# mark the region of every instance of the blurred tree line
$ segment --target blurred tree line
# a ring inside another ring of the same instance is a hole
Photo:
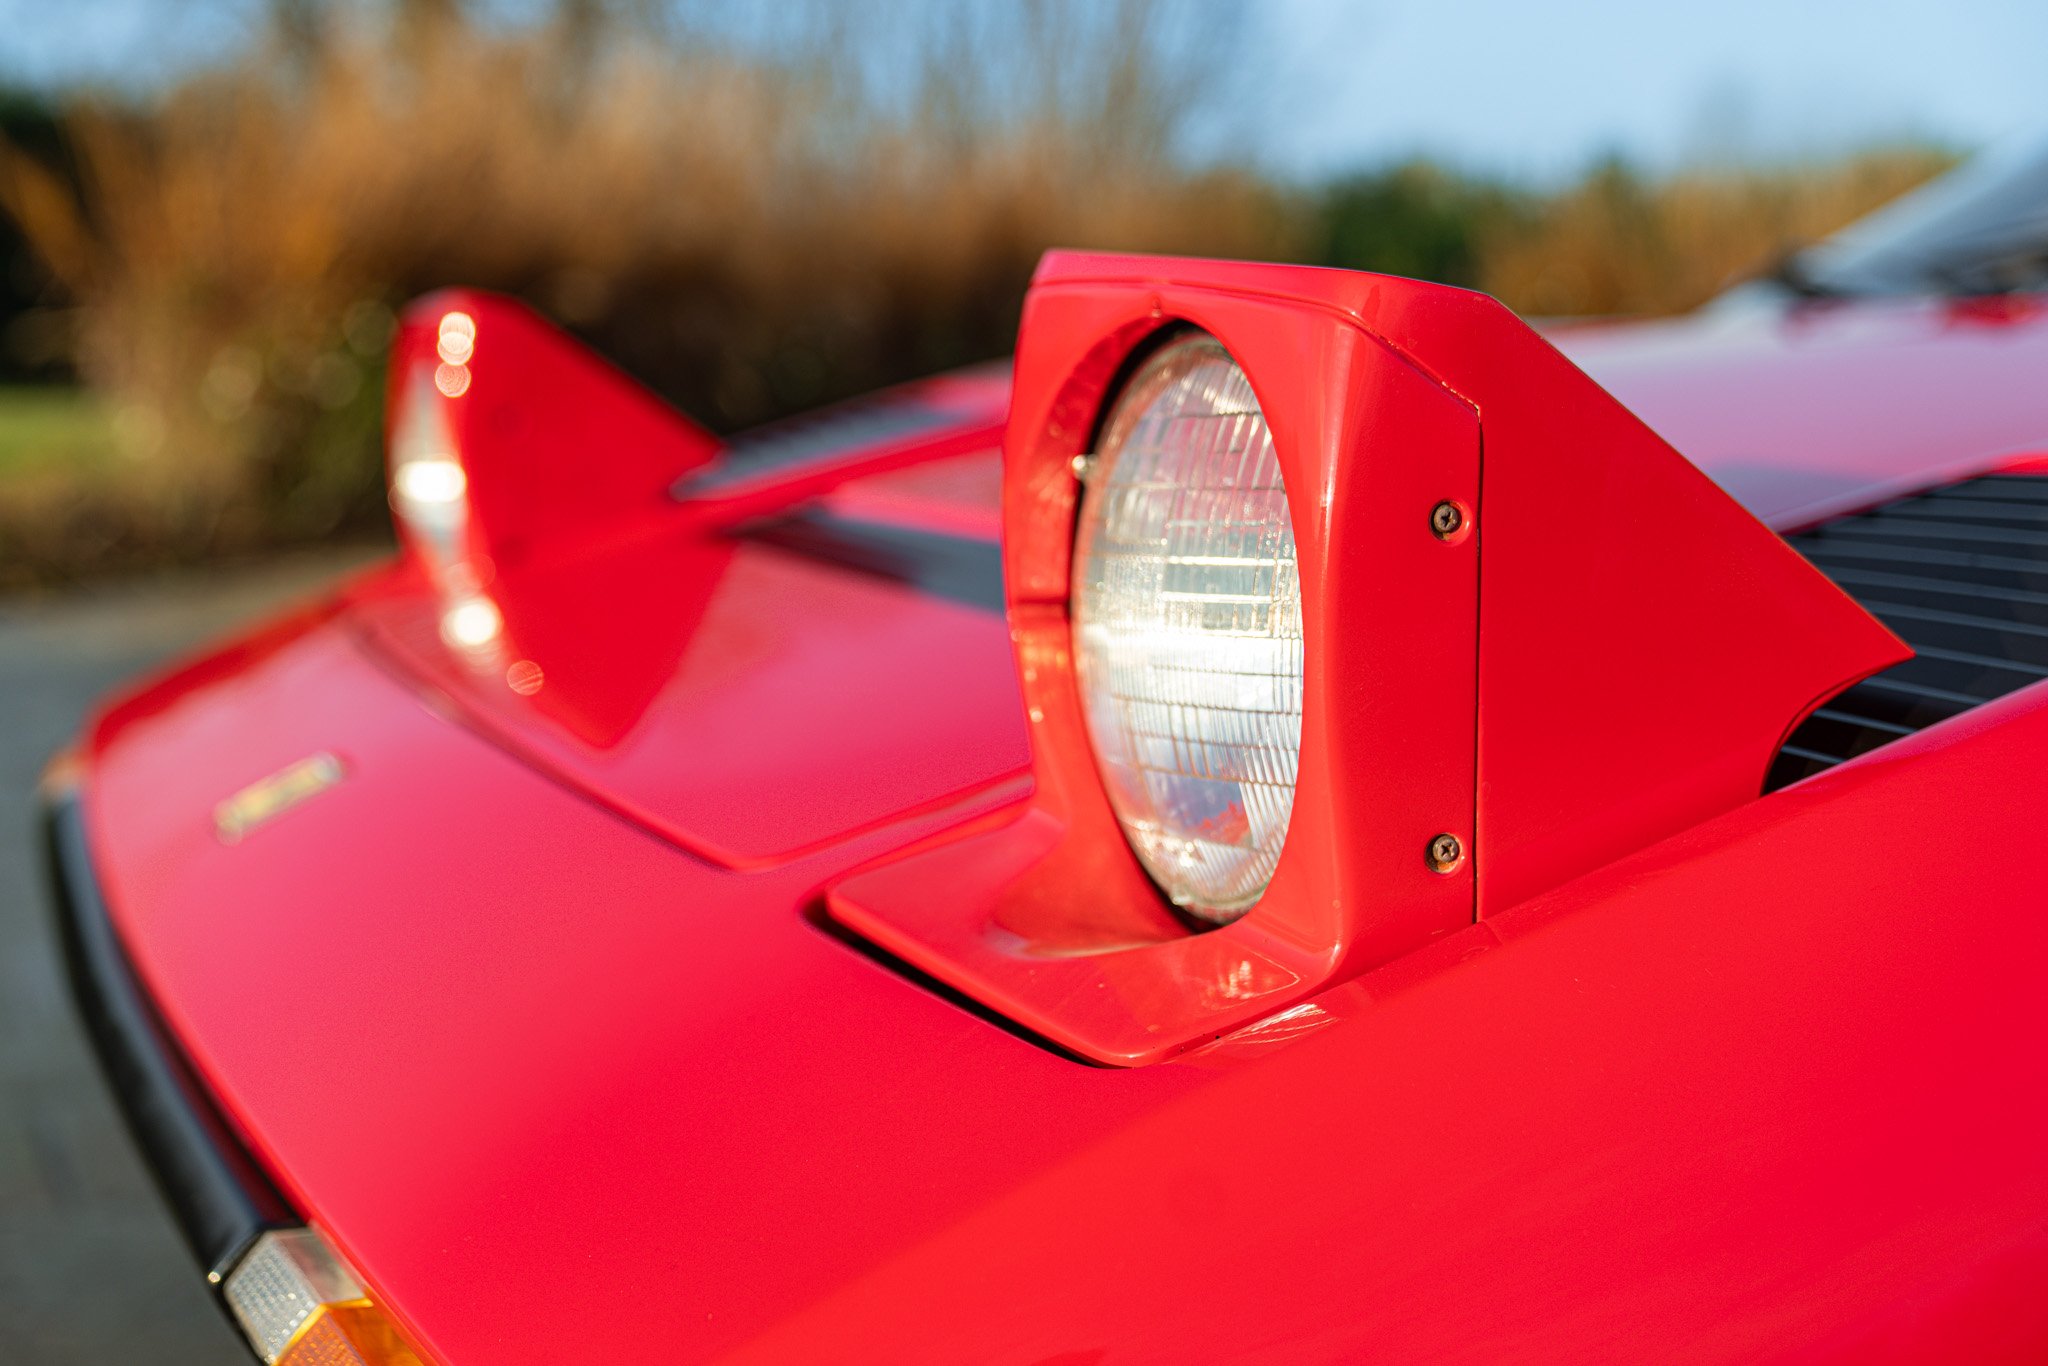
[[[1649,178],[1611,161],[1564,189],[1533,189],[1413,161],[1304,190],[1186,155],[1179,134],[1227,84],[1248,8],[1117,0],[863,9],[857,36],[841,8],[792,0],[745,33],[717,7],[672,0],[552,0],[516,23],[458,0],[279,0],[247,48],[146,100],[0,98],[0,371],[7,379],[76,374],[114,405],[123,478],[66,506],[0,510],[0,558],[63,564],[200,557],[381,525],[378,442],[381,367],[395,306],[442,283],[468,283],[526,296],[710,427],[729,431],[922,374],[1007,353],[1024,285],[1041,250],[1057,245],[1306,261],[1399,273],[1485,289],[1532,314],[1674,312],[1924,178],[1947,159],[1924,148],[1886,151],[1823,168]]]
[[[61,381],[72,377],[67,354],[52,309],[56,294],[53,280],[14,216],[0,211],[0,384]],[[0,141],[75,176],[75,170],[66,165],[59,110],[54,102],[31,92],[0,88]]]

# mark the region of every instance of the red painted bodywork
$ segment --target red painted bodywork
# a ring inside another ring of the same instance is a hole
[[[292,1201],[329,1234],[415,1341],[445,1366],[576,1360],[1171,1362],[1194,1360],[2037,1359],[2048,1350],[2048,922],[2038,915],[2048,844],[2034,837],[2048,771],[2048,685],[2019,692],[1779,793],[1744,803],[1151,1067],[1093,1068],[1006,1031],[827,931],[825,890],[948,829],[991,829],[1026,800],[1027,726],[998,617],[719,531],[722,513],[689,499],[594,524],[494,569],[507,659],[488,668],[438,641],[444,591],[414,563],[379,568],[309,611],[140,688],[99,715],[88,737],[85,819],[109,905],[139,972],[203,1079]],[[2048,448],[2048,319],[1912,304],[1717,317],[1561,339],[1598,380],[1772,526]],[[812,482],[804,493],[899,524],[954,532],[989,524],[994,457],[960,458],[981,417]],[[341,756],[349,778],[230,847],[210,827],[222,797],[317,750]],[[1770,676],[1793,643],[1758,632],[1735,662]]]

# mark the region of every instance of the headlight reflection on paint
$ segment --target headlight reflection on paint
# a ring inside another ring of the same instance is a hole
[[[410,460],[398,466],[394,474],[394,488],[399,497],[413,504],[453,504],[463,499],[467,490],[467,478],[462,466],[454,460],[446,457],[430,457]]]

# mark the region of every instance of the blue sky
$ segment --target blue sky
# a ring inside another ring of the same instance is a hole
[[[1893,137],[1928,136],[1972,148],[2012,132],[2048,131],[2048,0],[1705,0],[1249,0],[1229,140],[1273,170],[1305,178],[1420,151],[1470,167],[1538,179],[1566,175],[1608,150],[1654,166],[1715,159],[1793,158]],[[0,0],[0,80],[148,79],[232,42],[257,0]],[[1197,15],[1207,0],[1183,0]]]
[[[2010,133],[2048,128],[2048,3],[2039,0],[1723,0],[1681,4],[1663,0],[1435,0],[1267,0],[1265,29],[1280,38],[1271,58],[1291,73],[1260,133],[1268,158],[1305,173],[1419,149],[1479,167],[1543,176],[1565,172],[1607,149],[1654,164],[1736,157],[1797,157],[1888,137],[1919,135],[1976,146]]]

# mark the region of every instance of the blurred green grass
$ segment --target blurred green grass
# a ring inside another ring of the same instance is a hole
[[[95,482],[111,478],[118,461],[117,428],[109,405],[101,397],[81,387],[53,386],[0,386],[0,485],[60,472],[69,480]]]

